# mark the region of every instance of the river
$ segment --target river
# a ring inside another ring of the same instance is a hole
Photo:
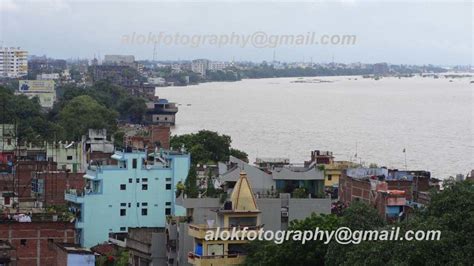
[[[157,95],[179,104],[176,126],[172,130],[172,134],[196,132],[203,128],[232,136],[232,146],[247,152],[252,163],[258,157],[289,157],[292,163],[300,163],[309,159],[310,151],[316,149],[333,151],[337,160],[349,160],[402,169],[406,166],[412,170],[430,170],[434,176],[443,178],[460,173],[465,174],[474,168],[474,133],[473,128],[474,106],[473,88],[469,78],[439,79],[418,77],[408,78],[384,78],[377,80],[359,77],[337,77],[253,79],[236,82],[216,82],[184,87],[162,87],[157,89]]]

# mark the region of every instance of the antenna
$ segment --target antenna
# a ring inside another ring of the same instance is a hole
[[[152,59],[153,57],[153,62],[156,61],[156,54],[157,50],[156,52],[157,46],[157,41],[155,41],[154,44],[153,52],[153,56]]]

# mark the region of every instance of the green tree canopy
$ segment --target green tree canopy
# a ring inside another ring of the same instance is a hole
[[[56,125],[48,120],[46,114],[42,109],[37,98],[30,99],[23,95],[14,95],[11,90],[0,86],[0,124],[14,124],[16,127],[17,136],[20,143],[29,142],[36,144],[40,144],[45,140],[52,140],[55,136],[59,134],[60,128]]]
[[[75,98],[68,102],[66,106],[59,112],[59,123],[65,131],[65,137],[68,139],[80,139],[82,135],[86,134],[87,130],[91,128],[97,129],[106,128],[110,133],[114,133],[116,129],[116,123],[117,113],[114,111],[106,108],[105,106],[101,105],[91,97],[87,95],[82,95]]]
[[[178,149],[184,146],[191,154],[193,164],[199,163],[203,163],[223,161],[228,161],[229,155],[233,154],[237,155],[242,159],[247,160],[247,153],[235,149],[231,149],[231,137],[226,135],[220,135],[216,132],[206,130],[202,130],[197,133],[186,134],[177,136],[172,136],[171,141],[171,148]]]

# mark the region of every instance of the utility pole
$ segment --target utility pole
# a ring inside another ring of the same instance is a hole
[[[407,165],[407,159],[406,152],[406,148],[403,149],[405,164],[405,170],[408,170]]]

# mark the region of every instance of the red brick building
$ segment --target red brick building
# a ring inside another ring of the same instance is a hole
[[[430,180],[430,176],[429,172],[421,171],[405,171],[391,170],[381,171],[379,175],[371,173],[367,175],[351,176],[349,172],[350,170],[343,172],[339,182],[339,200],[345,203],[349,203],[354,200],[361,200],[370,203],[374,201],[375,193],[375,181],[383,181],[387,183],[387,190],[401,190],[405,191],[406,199],[412,201],[418,200],[420,190],[421,191],[427,191],[431,189]],[[404,176],[397,173],[399,173],[410,173]]]
[[[36,200],[42,202],[43,206],[58,205],[62,205],[66,204],[64,197],[65,190],[70,189],[83,189],[85,185],[84,173],[71,173],[63,171],[47,171],[43,172],[37,172],[32,180],[33,190],[38,191],[32,193],[36,195]]]
[[[410,204],[417,203],[426,204],[426,193],[432,188],[438,187],[433,184],[433,179],[430,178],[430,173],[425,171],[406,171],[390,170],[383,168],[355,168],[344,171],[339,181],[339,200],[347,206],[354,201],[363,201],[377,208],[381,216],[392,218],[401,213],[405,213]]]
[[[60,243],[75,243],[76,237],[73,223],[59,221],[55,222],[51,221],[38,221],[19,223],[21,222],[1,220],[0,223],[0,240],[9,243],[15,252],[12,252],[16,258],[10,258],[11,261],[16,260],[16,265],[21,266],[44,265],[55,265],[56,261],[56,253],[53,246],[55,242]]]
[[[34,202],[35,200],[34,195],[31,194],[32,188],[32,180],[36,172],[49,171],[53,171],[57,170],[57,165],[55,162],[43,161],[17,161],[13,175],[16,180],[16,186],[15,191],[17,194],[20,202]]]
[[[140,135],[127,136],[125,139],[125,146],[134,148],[139,149],[143,149],[147,146],[149,150],[153,150],[156,147],[167,149],[171,148],[170,147],[170,127],[162,125],[150,125],[147,129],[147,135],[142,136]]]

